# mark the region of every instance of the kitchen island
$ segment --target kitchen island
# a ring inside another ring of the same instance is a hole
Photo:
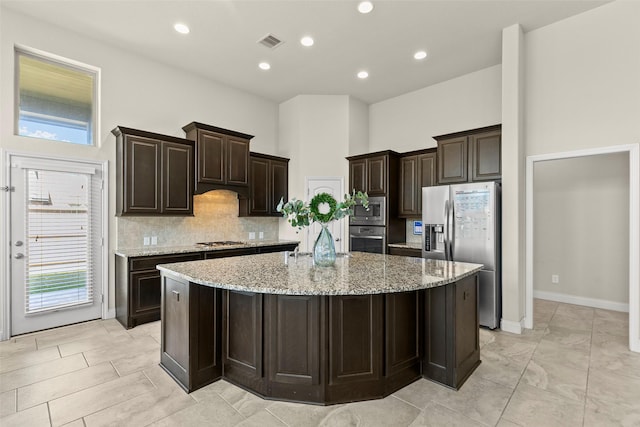
[[[281,252],[256,255],[159,265],[162,276],[162,325],[161,366],[188,392],[222,378],[266,398],[324,404],[331,404],[384,397],[422,377],[457,389],[480,363],[478,328],[478,272],[482,265],[357,252],[338,257],[334,267],[315,267],[310,257]]]

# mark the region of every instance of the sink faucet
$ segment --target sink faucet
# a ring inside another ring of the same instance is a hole
[[[294,250],[294,257],[297,261],[297,258],[299,250],[299,246],[296,246]]]

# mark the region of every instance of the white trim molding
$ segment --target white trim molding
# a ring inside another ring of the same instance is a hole
[[[533,296],[534,298],[558,302],[570,304],[579,305],[621,312],[629,312],[629,304],[618,302],[572,295],[553,292],[533,290]]]
[[[502,318],[500,324],[500,329],[503,331],[512,333],[517,334],[522,334],[522,331],[524,327],[524,319],[523,319],[519,322],[508,320]]]
[[[526,160],[526,214],[525,225],[526,229],[525,308],[524,326],[529,329],[533,328],[533,300],[534,296],[533,285],[533,255],[534,241],[533,218],[533,192],[534,164],[538,162],[625,152],[629,154],[629,295],[629,347],[631,351],[640,352],[640,144],[628,144],[615,146],[530,156]]]

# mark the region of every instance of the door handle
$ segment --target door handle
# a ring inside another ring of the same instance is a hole
[[[24,258],[24,254],[22,253],[18,253],[13,257],[16,259],[22,259]]]
[[[334,240],[337,242],[339,242],[341,239],[339,237]]]
[[[172,292],[175,296],[176,297],[176,301],[180,302],[180,292],[173,290]]]

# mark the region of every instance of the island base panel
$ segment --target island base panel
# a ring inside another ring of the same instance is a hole
[[[193,391],[222,377],[239,386],[267,399],[324,404],[331,404],[382,398],[423,377],[458,389],[479,363],[477,275],[470,276],[452,284],[430,289],[388,294],[329,296],[291,296],[222,290],[183,281],[163,273],[162,367],[188,391]],[[179,345],[185,345],[191,358],[185,359]],[[168,335],[179,335],[178,341]]]

